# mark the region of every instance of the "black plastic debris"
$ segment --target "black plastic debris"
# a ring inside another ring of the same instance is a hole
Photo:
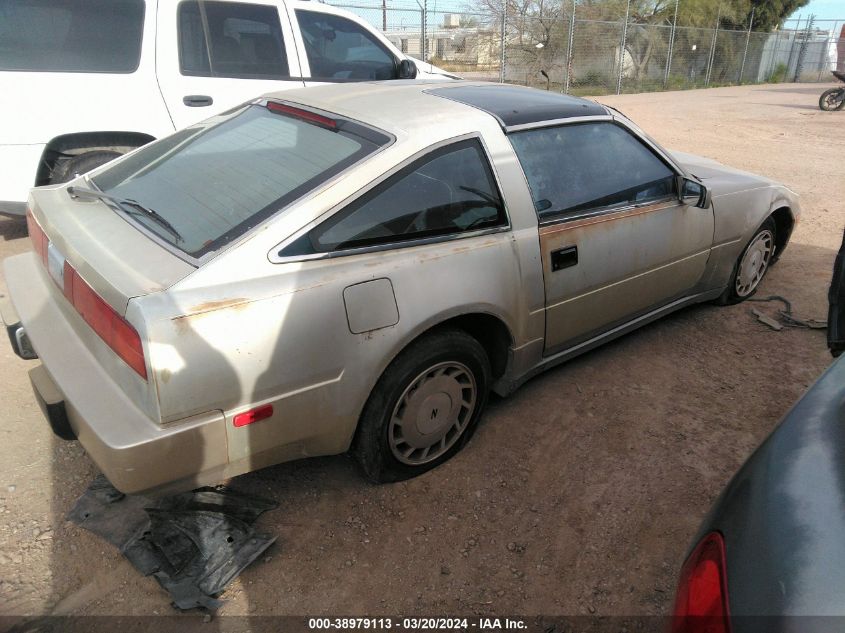
[[[223,589],[276,540],[275,536],[254,533],[253,524],[262,513],[277,507],[274,502],[223,487],[198,489],[194,491],[155,499],[138,495],[125,495],[117,490],[101,475],[95,479],[68,515],[68,519],[110,542],[144,575],[153,575],[172,597],[174,606],[180,609],[203,607],[214,610],[223,603],[215,598]]]

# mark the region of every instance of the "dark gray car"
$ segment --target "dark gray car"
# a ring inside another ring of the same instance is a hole
[[[724,632],[845,631],[845,423],[845,358],[838,358],[792,408],[781,423],[746,462],[721,495],[703,523],[681,572],[672,625],[673,633],[700,631]],[[845,240],[836,259],[830,293],[828,343],[835,357],[845,348],[845,312],[839,306],[845,299]]]

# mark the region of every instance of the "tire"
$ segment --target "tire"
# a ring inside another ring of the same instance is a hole
[[[487,401],[491,374],[490,363],[485,350],[477,340],[462,331],[449,329],[427,335],[413,343],[390,363],[373,390],[362,412],[353,448],[353,453],[366,477],[374,483],[396,482],[415,477],[447,461],[467,443],[473,433]],[[454,404],[458,396],[462,405]]]
[[[715,302],[720,305],[730,305],[742,302],[755,294],[772,263],[775,249],[777,233],[774,219],[769,217],[757,230],[745,248],[735,264],[728,285],[723,293]]]
[[[831,88],[822,93],[819,100],[819,106],[822,111],[830,111],[841,110],[845,105],[845,88]]]
[[[77,176],[88,172],[101,166],[117,157],[123,155],[119,152],[108,150],[97,150],[78,155],[66,161],[55,169],[50,179],[50,184],[59,184],[71,180]]]

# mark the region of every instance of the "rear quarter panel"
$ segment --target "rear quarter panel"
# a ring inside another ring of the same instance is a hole
[[[362,408],[377,380],[393,358],[416,337],[450,317],[472,312],[492,314],[507,325],[516,348],[543,337],[543,291],[536,223],[528,189],[509,144],[496,125],[487,141],[506,199],[512,227],[504,231],[432,244],[300,262],[272,263],[269,258],[283,239],[328,209],[335,210],[363,188],[360,183],[376,180],[394,165],[427,145],[422,138],[385,153],[292,210],[165,292],[138,299],[149,319],[151,370],[158,390],[163,420],[172,421],[209,409],[223,410],[228,418],[257,404],[273,403],[274,417],[239,429],[227,422],[230,461],[254,468],[297,457],[344,452],[350,443]],[[390,279],[399,316],[396,324],[356,334],[351,331],[344,302],[345,288],[375,279]]]

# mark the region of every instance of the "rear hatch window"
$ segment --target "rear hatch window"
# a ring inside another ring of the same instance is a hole
[[[355,122],[291,105],[271,101],[249,105],[179,132],[145,147],[97,174],[91,182],[115,201],[129,201],[114,207],[157,239],[193,258],[199,258],[218,250],[290,203],[391,141],[388,135]]]

